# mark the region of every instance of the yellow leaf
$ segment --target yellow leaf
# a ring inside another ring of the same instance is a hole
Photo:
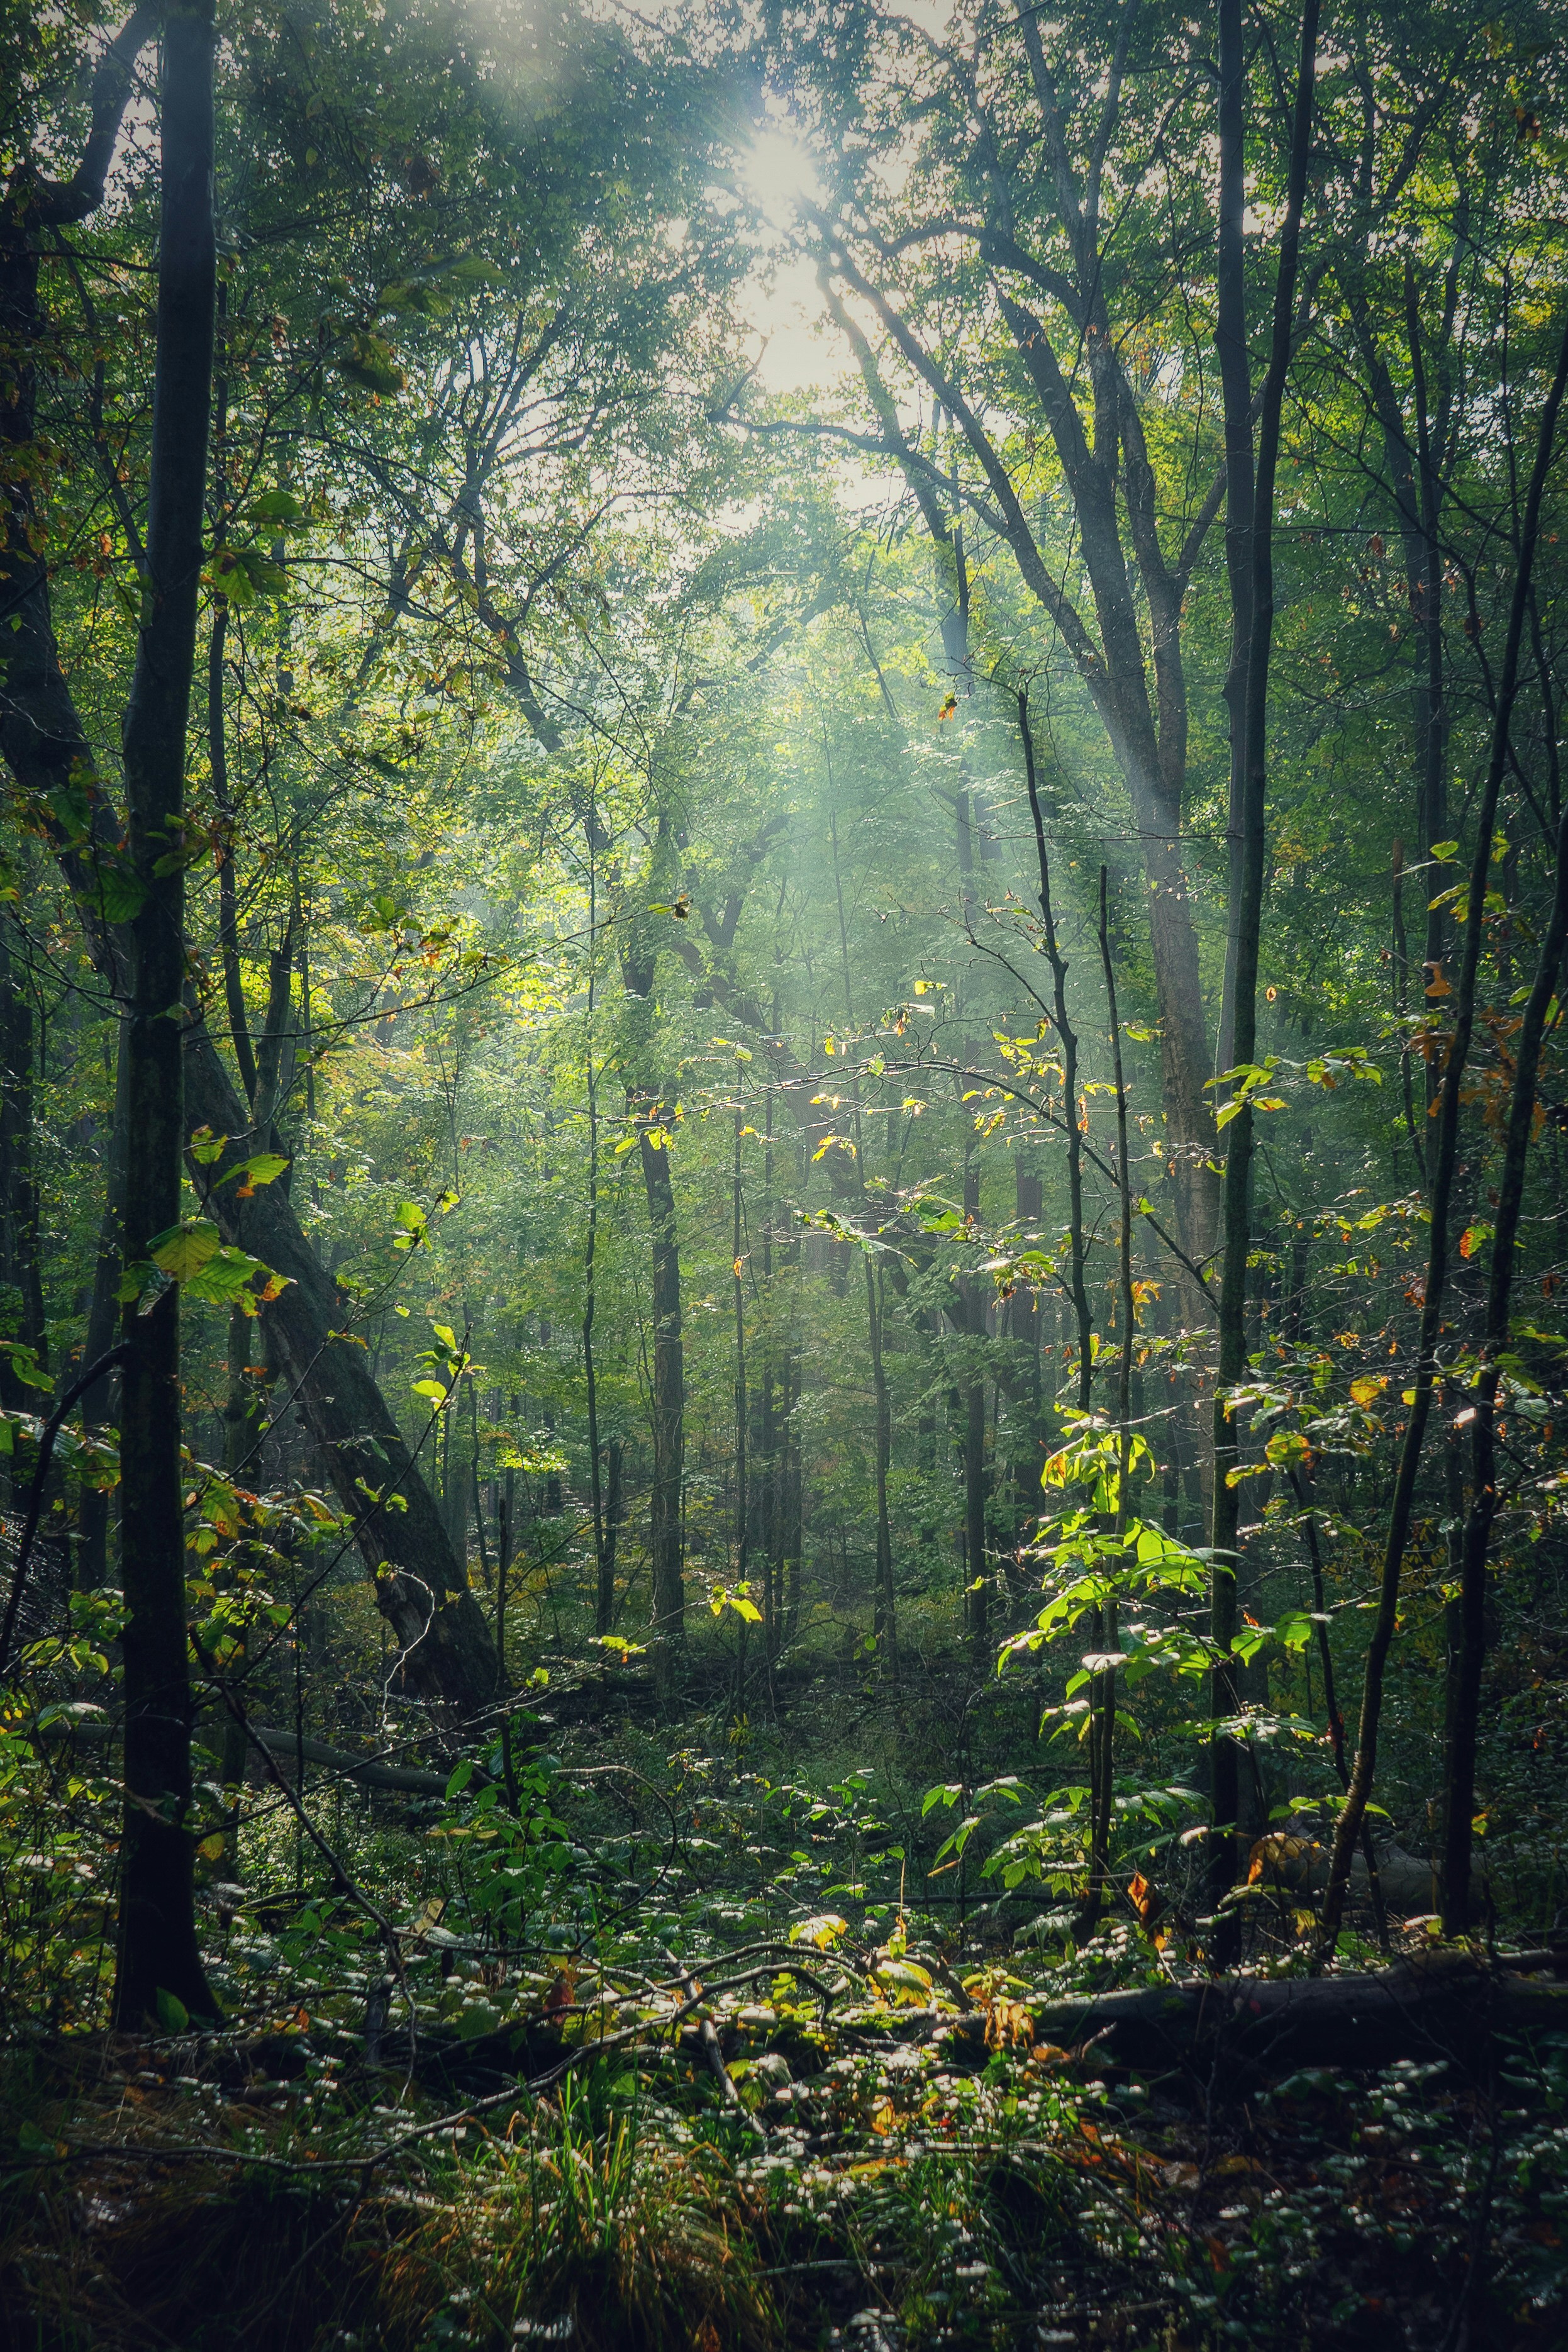
[[[1351,1383],[1351,1395],[1356,1404],[1368,1407],[1382,1392],[1387,1385],[1385,1375],[1361,1375]]]

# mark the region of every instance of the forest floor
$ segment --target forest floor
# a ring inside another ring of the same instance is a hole
[[[549,2342],[614,2352],[922,2352],[942,2347],[1117,2346],[1128,2352],[1207,2352],[1215,2346],[1520,2352],[1568,2341],[1568,2038],[1454,2037],[1380,2067],[1262,2070],[1219,2053],[1156,2069],[1113,2063],[1102,2039],[1067,2049],[1041,2038],[1036,2017],[1066,1994],[1193,1976],[1184,1929],[1157,1942],[1128,1908],[1079,1945],[1063,1937],[1067,1913],[1000,1904],[973,1869],[944,1906],[915,1794],[932,1740],[967,1783],[982,1766],[941,1735],[936,1699],[889,1711],[829,1678],[752,1725],[716,1695],[671,1732],[631,1686],[607,1714],[601,1685],[553,1690],[510,1759],[486,1747],[444,1798],[361,1800],[323,1781],[310,1815],[338,1860],[338,1892],[287,1807],[258,1797],[237,1885],[215,1874],[204,1897],[221,2033],[172,2013],[155,2040],[112,2038],[86,2017],[9,2031],[0,2081],[0,2344],[6,2352],[402,2352]],[[1247,1964],[1270,1978],[1301,1973],[1306,1952],[1252,1925]],[[821,1766],[853,1727],[858,1761]],[[1354,1939],[1342,1966],[1378,1959]]]

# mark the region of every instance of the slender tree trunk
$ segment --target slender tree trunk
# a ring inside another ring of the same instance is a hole
[[[1040,1294],[1032,1286],[1020,1285],[1012,1300],[1011,1331],[1015,1341],[1026,1350],[1026,1372],[1020,1393],[1026,1415],[1026,1433],[1022,1444],[1015,1443],[1015,1507],[1019,1582],[1022,1586],[1023,1553],[1030,1534],[1030,1522],[1039,1516],[1040,1483],[1044,1449],[1042,1340],[1043,1314]],[[1021,1234],[1038,1230],[1043,1213],[1043,1185],[1038,1173],[1026,1168],[1020,1156],[1015,1160],[1015,1211]]]
[[[1568,821],[1558,823],[1553,898],[1514,1052],[1514,1072],[1497,1197],[1479,1374],[1469,1389],[1470,1503],[1464,1525],[1453,1701],[1445,1762],[1444,1822],[1440,1879],[1443,1932],[1459,1936],[1472,1925],[1471,1867],[1477,1745],[1485,1653],[1489,1549],[1497,1510],[1496,1417],[1502,1357],[1509,1346],[1511,1292],[1530,1147],[1532,1138],[1542,1048],[1558,992],[1568,938]],[[1466,929],[1481,927],[1473,880]]]
[[[1245,700],[1245,766],[1239,905],[1231,912],[1235,948],[1232,1038],[1234,1067],[1255,1062],[1257,989],[1265,866],[1268,694],[1274,606],[1272,547],[1274,492],[1312,119],[1319,0],[1308,0],[1303,14],[1286,205],[1274,299],[1270,358],[1264,386],[1249,533],[1252,570]],[[1223,1251],[1214,1413],[1210,1635],[1215,1659],[1209,1706],[1218,1722],[1237,1714],[1239,1692],[1232,1646],[1237,1633],[1239,1506],[1238,1434],[1229,1398],[1245,1370],[1247,1282],[1249,1250],[1253,1117],[1245,1081],[1229,1105],[1223,1188]],[[1239,1747],[1221,1731],[1210,1745],[1211,1806],[1210,1898],[1218,1904],[1236,1879],[1239,1862]],[[1230,1925],[1217,1935],[1217,1948],[1228,1948],[1236,1929]]]
[[[111,1129],[103,1160],[104,1212],[100,1223],[82,1359],[84,1366],[96,1362],[114,1345],[120,1316],[118,1294],[123,1266],[122,1223],[127,1066],[123,1046],[124,1021],[117,1026],[115,1055],[115,1093]],[[78,1510],[78,1548],[75,1579],[80,1590],[92,1591],[107,1582],[110,1496],[107,1490],[87,1485],[82,1490]],[[117,1382],[106,1378],[89,1391],[81,1404],[84,1433],[99,1435],[117,1419]]]
[[[653,1348],[653,1470],[650,1529],[653,1580],[653,1627],[656,1673],[666,1696],[674,1688],[685,1636],[681,1499],[684,1473],[684,1354],[677,1223],[668,1150],[660,1131],[643,1117],[639,1140],[652,1243]]]
[[[1247,675],[1252,632],[1254,465],[1243,234],[1246,204],[1244,108],[1246,63],[1241,0],[1218,0],[1218,98],[1219,165],[1216,342],[1221,380],[1226,469],[1225,550],[1231,611],[1230,653],[1223,692],[1229,717],[1229,789],[1227,833],[1228,865],[1227,952],[1218,1067],[1222,1071],[1233,1066],[1240,913],[1244,902],[1246,724]]]
[[[251,1459],[257,1442],[262,1398],[250,1369],[254,1319],[238,1305],[230,1309],[227,1329],[226,1371],[227,1384],[224,1412],[224,1469],[230,1481],[249,1486],[259,1484]],[[248,1748],[244,1722],[225,1709],[223,1713],[222,1770],[225,1786],[237,1790],[244,1781]],[[242,1633],[237,1654],[226,1670],[236,1682],[243,1677],[247,1648]],[[237,1866],[237,1828],[230,1822],[228,1859],[231,1868]]]
[[[1545,487],[1568,369],[1568,338],[1565,331],[1542,417],[1517,552],[1516,573],[1469,884],[1459,983],[1455,994],[1454,1030],[1441,1066],[1430,1200],[1430,1244],[1413,1396],[1397,1467],[1384,1553],[1378,1604],[1367,1656],[1356,1756],[1344,1806],[1336,1831],[1323,1908],[1322,1951],[1332,1951],[1343,1915],[1351,1860],[1374,1784],[1386,1661],[1396,1626],[1403,1563],[1414,1512],[1416,1490],[1436,1377],[1449,1257],[1449,1215],[1458,1150],[1459,1091],[1473,1032],[1478,972],[1498,801],[1510,753],[1510,731],[1518,687],[1520,654]]]
[[[162,180],[157,341],[146,551],[150,583],[123,734],[130,856],[142,901],[132,919],[125,1195],[126,1254],[134,1265],[179,1221],[184,1137],[181,1007],[187,988],[183,923],[184,773],[200,574],[215,296],[215,233],[213,205],[214,28],[210,0],[187,0],[167,16],[162,47]],[[181,1439],[180,1297],[174,1282],[127,1307],[121,1412],[121,1567],[126,1605],[123,1652],[125,1807],[114,2019],[124,2031],[156,2014],[160,1991],[174,1996],[190,2013],[214,2014],[195,1937]]]
[[[1067,1134],[1070,1269],[1067,1287],[1078,1339],[1077,1409],[1089,1412],[1092,1380],[1092,1326],[1085,1279],[1085,1240],[1082,1186],[1082,1145],[1078,1076],[1078,1039],[1068,1015],[1066,984],[1069,966],[1060,949],[1051,897],[1048,850],[1027,691],[1017,696],[1020,737],[1025,761],[1026,782],[1037,853],[1043,947],[1052,971],[1055,1026],[1061,1060],[1063,1117]]]
[[[779,1648],[780,1601],[779,1566],[779,1490],[778,1452],[776,1333],[772,1254],[773,1184],[773,1087],[768,1083],[764,1095],[764,1183],[761,1244],[764,1325],[758,1427],[761,1490],[758,1496],[758,1528],[763,1571],[764,1643],[771,1698],[773,1669]],[[778,1005],[775,1001],[772,1025],[777,1029]]]
[[[593,827],[590,827],[590,929],[586,1070],[589,1140],[587,1176],[587,1227],[584,1246],[584,1303],[581,1330],[585,1379],[590,1466],[591,1498],[596,1572],[595,1633],[601,1637],[612,1632],[614,1610],[612,1538],[607,1539],[602,1495],[597,1376],[593,1342],[597,1301],[597,1256],[599,1197],[599,1137],[594,1039],[597,937],[597,875]]]
[[[1107,870],[1101,866],[1098,940],[1106,992],[1114,1092],[1117,1138],[1119,1349],[1117,1378],[1117,1486],[1113,1533],[1119,1543],[1126,1533],[1132,1444],[1132,1374],[1136,1320],[1133,1270],[1133,1215],[1126,1095],[1113,966],[1109,938]],[[1116,1668],[1107,1665],[1097,1677],[1099,1803],[1091,1861],[1091,1891],[1097,1899],[1110,1884],[1110,1842],[1114,1794],[1113,1759],[1116,1703]],[[1103,1635],[1103,1654],[1114,1655],[1119,1643],[1118,1604],[1113,1592],[1104,1605]]]
[[[735,1549],[737,1586],[744,1588],[747,1581],[751,1530],[748,1453],[747,1449],[749,1402],[747,1387],[744,1284],[745,1258],[743,1254],[742,1138],[743,1108],[738,1087],[735,1111],[732,1180],[732,1297],[734,1338],[735,1484]]]
[[[864,1255],[869,1354],[873,1385],[873,1445],[876,1521],[873,1625],[882,1663],[890,1669],[896,1666],[897,1641],[888,1496],[888,1475],[891,1458],[891,1417],[883,1347],[882,1293],[869,1255]],[[830,799],[830,828],[846,1026],[853,1031],[855,1019],[834,796]],[[864,1153],[858,1074],[852,1076],[852,1130],[857,1168],[862,1185],[864,1180]],[[962,619],[954,625],[963,636]]]
[[[1443,560],[1439,535],[1443,492],[1429,413],[1426,360],[1413,271],[1407,257],[1405,281],[1407,335],[1416,427],[1417,474],[1420,505],[1421,576],[1416,611],[1420,624],[1425,669],[1424,692],[1417,709],[1417,808],[1419,852],[1426,872],[1434,845],[1447,837],[1448,734],[1441,606]],[[1428,989],[1442,987],[1442,966],[1451,945],[1451,913],[1437,902],[1442,893],[1430,892],[1425,950]],[[1435,1098],[1438,1067],[1435,1057],[1427,1064],[1428,1112]],[[1437,438],[1443,437],[1448,403],[1441,401]]]
[[[614,1627],[614,1593],[619,1533],[623,1517],[623,1444],[619,1437],[610,1439],[605,1445],[604,1523],[604,1546],[602,1557],[602,1575],[610,1598],[610,1631]]]
[[[967,1573],[967,1616],[969,1633],[977,1654],[982,1654],[989,1641],[985,1381],[977,1363],[965,1387],[962,1451],[965,1488],[965,1545]],[[965,1139],[964,1206],[967,1230],[973,1234],[979,1216],[979,1174],[971,1129]],[[985,1307],[974,1278],[965,1274],[959,1277],[969,1348],[978,1350],[978,1334],[984,1328]]]
[[[34,1165],[35,1023],[26,980],[18,968],[18,925],[11,908],[0,906],[0,1337],[27,1347],[40,1365],[47,1362],[47,1331],[41,1278],[38,1194]],[[25,1408],[29,1390],[14,1370],[9,1352],[0,1350],[0,1400],[13,1410]]]

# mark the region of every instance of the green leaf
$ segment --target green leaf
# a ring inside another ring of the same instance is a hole
[[[308,511],[300,499],[291,492],[279,488],[262,493],[252,500],[244,511],[244,520],[252,523],[281,525],[301,525],[308,520]]]
[[[363,389],[386,396],[402,390],[408,378],[396,363],[391,346],[380,336],[366,330],[354,332],[334,356],[334,362],[339,372]]]
[[[413,1393],[439,1403],[445,1402],[448,1392],[444,1385],[437,1380],[426,1378],[413,1382]]]
[[[190,2024],[189,2012],[178,1997],[161,1986],[156,1991],[155,2007],[158,2020],[164,2032],[171,2034],[183,2034],[188,2031]]]
[[[233,554],[233,562],[256,595],[277,597],[286,594],[290,585],[287,571],[257,550],[241,550]],[[225,581],[233,577],[232,572],[227,572]]]
[[[202,1270],[222,1247],[218,1226],[202,1220],[187,1220],[158,1235],[148,1244],[151,1260],[175,1281],[186,1282]]]
[[[141,910],[146,899],[146,887],[129,866],[114,860],[105,860],[93,867],[94,896],[100,919],[111,927],[130,921]]]
[[[275,1297],[293,1278],[282,1276],[239,1248],[224,1245],[184,1284],[187,1297],[218,1306],[246,1305],[247,1313],[254,1312],[256,1302],[254,1286],[261,1278],[265,1297]]]

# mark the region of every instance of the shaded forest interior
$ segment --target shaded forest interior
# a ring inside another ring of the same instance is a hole
[[[559,0],[148,0],[126,16],[18,2],[0,35],[0,2346],[19,2352],[418,2352],[540,2341],[602,2352],[915,2352],[958,2346],[1543,2352],[1568,2333],[1568,1253],[1565,1249],[1568,583],[1568,51],[1550,6],[1162,5]]]

